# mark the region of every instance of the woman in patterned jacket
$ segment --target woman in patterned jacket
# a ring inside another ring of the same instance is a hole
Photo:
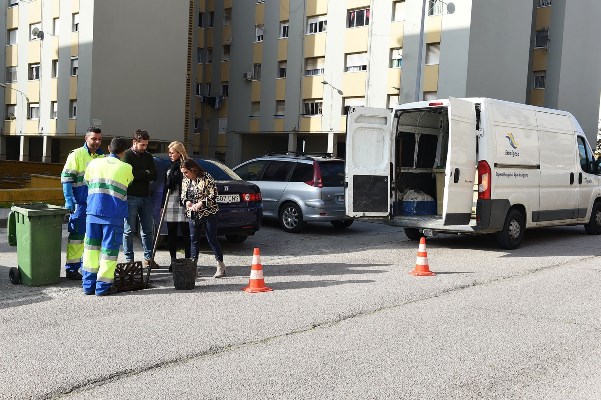
[[[164,219],[167,225],[168,233],[167,238],[171,261],[170,271],[176,258],[178,234],[178,227],[184,239],[184,250],[186,258],[190,258],[190,234],[188,222],[185,213],[185,209],[181,203],[181,189],[183,176],[180,167],[182,162],[189,158],[184,145],[178,141],[174,141],[169,144],[168,149],[168,153],[171,163],[166,171],[162,202],[166,207]],[[170,194],[166,205],[165,203],[168,189]]]
[[[213,251],[217,263],[217,268],[214,278],[220,278],[225,276],[225,265],[223,261],[223,254],[219,243],[217,239],[217,227],[218,221],[217,214],[219,209],[217,202],[217,188],[213,177],[192,159],[187,159],[181,163],[181,171],[184,177],[182,181],[181,199],[186,209],[186,215],[190,220],[189,224],[191,235],[191,254],[196,263],[199,252],[199,245],[200,233],[203,227],[209,244]]]

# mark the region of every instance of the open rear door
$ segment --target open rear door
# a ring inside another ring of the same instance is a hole
[[[346,184],[345,198],[346,214],[350,217],[384,217],[390,214],[391,167],[392,141],[391,125],[392,115],[388,109],[381,109],[356,107],[350,110],[347,117],[346,161],[345,168]]]
[[[449,98],[449,138],[445,180],[443,207],[443,225],[460,225],[469,224],[473,199],[473,191],[477,159],[476,149],[477,137],[475,103],[461,99]]]

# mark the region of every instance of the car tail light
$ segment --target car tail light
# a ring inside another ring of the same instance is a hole
[[[427,105],[432,107],[435,106],[442,106],[443,104],[443,102],[431,102]]]
[[[257,202],[262,200],[262,198],[261,193],[243,193],[241,196],[243,200],[243,201],[250,202]]]
[[[482,160],[478,162],[478,199],[491,199],[491,170],[489,165],[486,161]]]
[[[308,185],[316,187],[322,188],[323,186],[321,171],[321,170],[318,163],[317,162],[313,162],[313,168],[314,172],[313,179],[305,182]]]

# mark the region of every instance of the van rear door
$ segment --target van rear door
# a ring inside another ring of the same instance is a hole
[[[450,98],[448,111],[449,117],[449,137],[443,203],[443,225],[460,225],[469,224],[472,208],[474,179],[476,171],[476,147],[477,137],[475,104],[462,99]]]
[[[345,199],[346,215],[350,217],[385,217],[390,215],[391,189],[391,170],[392,138],[391,127],[392,113],[387,109],[381,109],[357,107],[350,109],[347,118],[347,133],[345,179],[346,180]]]

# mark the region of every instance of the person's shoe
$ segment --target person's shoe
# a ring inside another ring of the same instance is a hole
[[[93,291],[85,291],[84,289],[83,293],[86,295],[93,295],[96,293],[92,290]]]
[[[66,278],[70,280],[82,280],[82,275],[77,271],[66,271]]]
[[[143,263],[143,267],[147,267],[152,269],[153,268],[160,268],[160,266],[153,260],[144,260]]]
[[[226,267],[223,261],[219,261],[217,266],[216,273],[215,272],[214,278],[221,278],[225,276],[226,274]]]

